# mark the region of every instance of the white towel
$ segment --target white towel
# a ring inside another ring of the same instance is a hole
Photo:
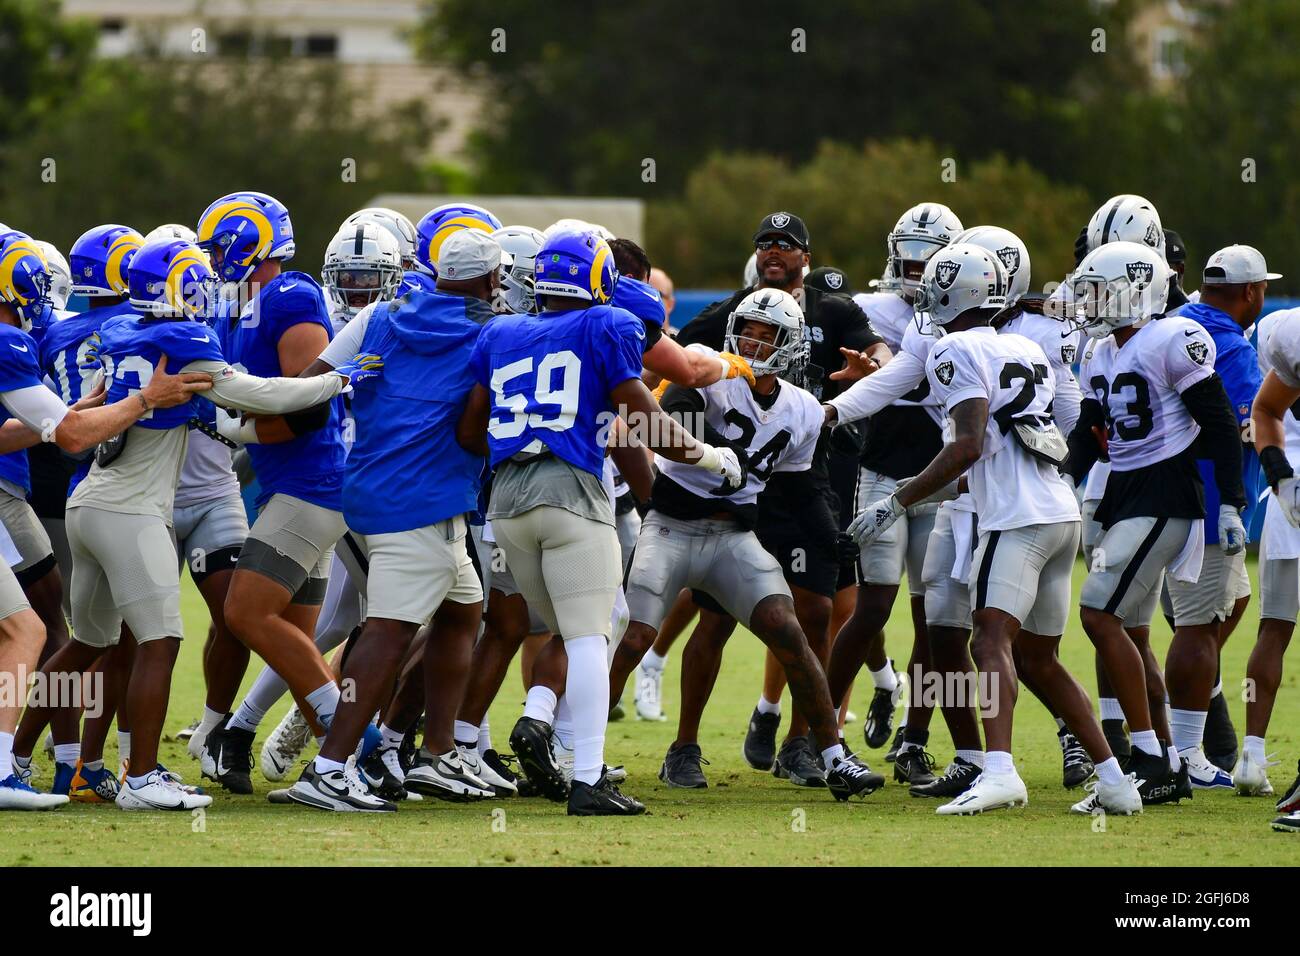
[[[1300,558],[1300,530],[1289,523],[1269,491],[1267,498],[1260,557],[1264,560],[1280,560]]]
[[[973,496],[967,492],[949,503],[951,527],[953,533],[955,552],[955,561],[950,575],[953,579],[965,582],[969,579],[974,544],[975,520]]]
[[[1179,554],[1170,565],[1168,571],[1174,579],[1187,583],[1195,583],[1200,577],[1205,546],[1205,525],[1203,520],[1194,520],[1186,542]]]
[[[22,560],[21,554],[4,526],[0,523],[0,555],[11,568]]]

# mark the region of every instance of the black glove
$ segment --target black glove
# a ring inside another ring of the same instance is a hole
[[[1088,253],[1088,228],[1086,224],[1080,231],[1075,241],[1074,247],[1075,265],[1076,269],[1081,263]]]
[[[860,557],[860,548],[856,541],[846,532],[839,532],[835,539],[835,550],[838,561],[842,564],[856,562]]]

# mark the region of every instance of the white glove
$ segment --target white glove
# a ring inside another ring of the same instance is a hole
[[[1294,476],[1282,479],[1279,483],[1275,498],[1285,518],[1292,526],[1300,528],[1300,477]]]
[[[242,415],[237,412],[232,412],[219,405],[216,408],[216,430],[224,439],[241,444],[259,443],[256,430],[256,423],[254,419],[243,420]]]
[[[719,448],[702,443],[702,453],[695,465],[712,473],[722,476],[731,488],[739,488],[743,483],[743,474],[739,460],[735,452],[729,448]]]
[[[864,548],[905,514],[905,509],[892,493],[889,497],[879,500],[858,513],[848,527],[847,532],[857,543],[860,548]]]
[[[1220,547],[1225,555],[1235,555],[1242,552],[1245,548],[1246,532],[1237,509],[1229,504],[1221,504],[1218,521],[1218,534]]]

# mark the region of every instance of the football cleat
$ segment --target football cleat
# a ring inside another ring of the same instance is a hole
[[[77,771],[77,764],[55,763],[54,780],[51,789],[51,793],[62,795],[69,795],[72,783]]]
[[[567,785],[571,785],[574,778],[574,765],[575,755],[573,750],[565,746],[557,736],[553,736],[551,743],[552,753],[556,764],[564,778]],[[604,773],[615,784],[627,781],[627,772],[623,765],[612,766],[605,766]]]
[[[779,779],[787,779],[794,785],[804,787],[823,787],[827,785],[826,774],[820,766],[807,737],[799,736],[787,740],[778,753],[772,769],[773,775]]]
[[[1300,811],[1300,762],[1298,762],[1297,771],[1297,777],[1279,800],[1276,807],[1279,813],[1287,814]]]
[[[696,743],[687,743],[677,747],[669,747],[658,775],[660,780],[672,788],[703,789],[709,787],[701,766],[710,764],[702,755],[701,748]]]
[[[201,719],[196,719],[189,724],[176,732],[174,736],[175,740],[180,741],[189,741],[197,730],[201,724]]]
[[[23,758],[14,755],[12,761],[13,773],[22,784],[30,787],[33,781],[40,773],[39,769],[33,762],[31,757]]]
[[[1026,786],[1015,772],[995,775],[983,772],[975,779],[967,790],[952,801],[937,808],[936,813],[943,815],[965,815],[976,814],[992,810],[1028,806]]]
[[[609,711],[607,720],[610,722],[616,722],[621,721],[625,718],[626,714],[622,700],[618,700],[613,703]]]
[[[303,751],[312,740],[311,728],[295,703],[263,744],[260,757],[260,764],[263,775],[269,781],[282,781],[292,766],[298,761]]]
[[[893,728],[893,721],[897,706],[905,692],[904,682],[896,673],[896,688],[892,691],[879,688],[875,689],[869,708],[864,730],[864,734],[867,745],[873,749],[879,749],[888,741]],[[894,662],[890,659],[890,668]]]
[[[79,760],[71,785],[69,796],[72,801],[92,803],[115,801],[120,785],[114,775],[102,765],[96,770],[90,770]]]
[[[1071,807],[1071,813],[1086,815],[1105,813],[1120,815],[1131,815],[1142,812],[1143,801],[1134,774],[1128,774],[1120,784],[1108,785],[1099,780],[1092,781],[1086,785],[1087,795],[1084,799]]]
[[[1289,833],[1300,833],[1300,810],[1274,819],[1271,824],[1271,828],[1275,831]]]
[[[920,746],[913,746],[900,751],[895,758],[893,775],[896,781],[911,786],[925,786],[934,782],[936,778],[933,772],[936,760]]]
[[[400,765],[396,748],[385,748],[381,747],[370,754],[363,765],[359,767],[362,778],[372,792],[381,798],[395,802],[405,801],[407,794],[404,784],[404,773]]]
[[[776,736],[781,720],[780,714],[762,714],[756,708],[752,713],[743,746],[743,757],[753,769],[764,771],[773,770],[776,758]]]
[[[901,749],[904,735],[905,725],[900,725],[897,729],[889,749],[884,756],[884,760],[889,763],[893,763]]]
[[[488,749],[480,755],[486,769],[513,787],[516,794],[521,795],[519,788],[522,779],[512,766],[515,761],[513,754],[502,755],[493,749]],[[486,776],[484,776],[485,781],[490,782]]]
[[[1263,763],[1256,761],[1248,751],[1244,751],[1232,774],[1235,787],[1239,794],[1246,796],[1266,796],[1273,795],[1273,788],[1267,776],[1267,769],[1278,764],[1265,758]]]
[[[1190,783],[1186,775],[1187,761],[1182,761],[1178,774],[1171,772],[1166,756],[1149,754],[1137,748],[1132,748],[1128,763],[1124,765],[1125,772],[1134,775],[1144,804],[1154,805],[1178,801],[1184,797],[1191,797]]]
[[[508,797],[517,795],[517,786],[514,781],[498,774],[477,751],[476,745],[457,747],[463,765],[469,773],[485,783],[496,797]]]
[[[1125,721],[1121,719],[1103,719],[1101,722],[1104,736],[1114,756],[1123,764],[1130,759],[1132,750],[1130,740],[1125,727]]]
[[[1210,762],[1206,756],[1202,746],[1197,746],[1180,752],[1180,756],[1187,761],[1188,773],[1192,787],[1196,789],[1234,789],[1232,776]]]
[[[552,727],[544,722],[533,718],[521,717],[515,724],[510,736],[511,748],[519,760],[523,771],[528,781],[536,791],[552,801],[559,802],[567,801],[569,794],[569,785],[557,764],[551,748]]]
[[[1073,789],[1083,784],[1094,773],[1094,764],[1077,738],[1067,731],[1060,731],[1057,737],[1062,751],[1063,763],[1062,779],[1065,790]]]
[[[911,796],[924,798],[929,797],[951,799],[960,795],[970,788],[982,771],[981,767],[956,756],[943,775],[933,778],[929,783],[913,785],[908,789]]]
[[[417,753],[415,762],[405,777],[405,786],[407,790],[453,802],[467,802],[491,798],[495,794],[486,783],[469,772],[461,760],[459,752],[453,748],[444,754],[434,755],[422,746]]]
[[[863,770],[869,775],[867,779],[870,786],[869,793],[885,785],[885,776],[871,769],[867,762],[861,758],[846,745],[843,737],[838,740],[845,753],[844,759]],[[817,757],[818,766],[824,768],[824,763],[820,754]]]
[[[41,793],[35,790],[13,773],[0,782],[0,810],[47,810],[56,808],[69,802],[69,798],[65,795]]]
[[[645,812],[645,806],[633,797],[622,794],[607,774],[603,773],[595,786],[574,780],[567,804],[567,814],[571,816],[626,816],[639,815]]]
[[[298,780],[288,791],[288,796],[293,802],[319,809],[344,812],[394,812],[398,808],[395,803],[381,798],[370,791],[357,772],[353,758],[349,758],[343,769],[320,772],[316,770],[314,761],[308,762]]]
[[[211,731],[204,742],[200,763],[202,776],[217,782],[229,792],[242,795],[252,794],[253,788],[250,777],[252,762],[251,750],[255,735],[252,730],[225,727],[224,722]]]
[[[824,784],[837,801],[844,802],[854,796],[865,797],[877,790],[884,782],[883,776],[870,770],[864,763],[851,759],[851,755],[834,761],[833,766],[825,773]]]
[[[635,700],[635,708],[638,719],[648,721],[665,721],[666,717],[662,710],[662,690],[663,668],[645,668],[638,664]]]
[[[1209,763],[1230,775],[1238,759],[1237,735],[1224,694],[1221,692],[1210,699],[1203,735],[1203,750]]]
[[[119,809],[132,811],[145,810],[191,810],[211,806],[212,798],[180,784],[174,776],[160,766],[146,776],[146,783],[138,788],[127,782],[121,786],[114,802]]]

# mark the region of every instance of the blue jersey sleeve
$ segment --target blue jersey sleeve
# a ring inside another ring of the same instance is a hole
[[[615,307],[627,310],[648,325],[662,326],[667,318],[661,295],[653,286],[628,276],[620,276],[611,302]]]
[[[260,321],[266,323],[271,342],[276,342],[290,327],[305,323],[319,323],[332,333],[328,309],[321,289],[310,276],[292,271],[278,277],[273,287],[269,287],[259,299]]]
[[[157,346],[168,358],[169,371],[174,373],[190,363],[197,361],[208,361],[225,362],[216,333],[205,325],[194,322],[173,322],[160,328],[155,339]]]
[[[8,326],[0,326],[0,387],[0,391],[9,391],[43,384],[38,362],[39,348],[36,343],[30,336],[18,329]]]
[[[642,345],[646,334],[644,322],[631,313],[619,308],[608,308],[599,321],[597,347],[603,357],[602,374],[607,392],[627,380],[640,377],[642,369]]]
[[[492,327],[490,323],[480,333],[471,352],[469,360],[469,367],[474,380],[485,388],[490,388],[490,369],[489,365],[490,343]]]
[[[1220,350],[1214,367],[1223,382],[1239,424],[1244,426],[1251,416],[1251,408],[1262,381],[1256,352],[1243,337],[1232,344],[1231,348]]]

